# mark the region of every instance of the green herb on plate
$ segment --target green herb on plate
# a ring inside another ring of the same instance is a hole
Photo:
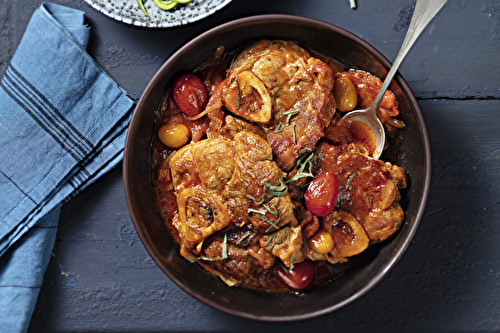
[[[137,0],[137,2],[140,8],[144,13],[147,17],[150,17],[146,9],[145,8],[143,3],[142,0]]]
[[[186,4],[192,1],[193,0],[153,0],[153,1],[157,7],[163,10],[167,11],[172,9],[178,5],[176,4]],[[137,2],[140,8],[148,18],[150,16],[144,6],[143,1],[144,0],[137,0]]]

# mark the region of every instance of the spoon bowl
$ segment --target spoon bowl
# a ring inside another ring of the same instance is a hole
[[[365,110],[360,110],[352,111],[346,114],[343,119],[351,122],[356,121],[362,122],[370,127],[371,131],[374,135],[375,143],[375,147],[371,156],[375,159],[379,159],[385,147],[385,142],[386,142],[384,126],[376,114],[376,108],[372,107]]]
[[[423,30],[439,11],[448,0],[417,0],[410,24],[406,35],[402,45],[391,68],[384,81],[380,90],[372,104],[366,109],[352,111],[343,116],[343,120],[350,121],[359,121],[364,123],[370,127],[375,137],[376,144],[372,156],[374,159],[378,159],[385,147],[385,130],[383,125],[378,116],[378,109],[382,99],[387,89],[402,61],[417,39]]]

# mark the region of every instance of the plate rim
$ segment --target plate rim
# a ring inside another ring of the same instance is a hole
[[[141,27],[146,28],[169,28],[181,26],[185,25],[190,24],[203,19],[215,13],[223,8],[233,1],[231,0],[215,0],[220,2],[212,10],[206,11],[202,11],[201,14],[191,18],[188,20],[160,21],[160,23],[156,23],[148,20],[140,21],[118,15],[109,11],[103,6],[99,5],[98,0],[82,0],[87,4],[99,12],[117,21],[133,26]],[[141,14],[142,12],[137,5],[137,9]],[[116,0],[108,0],[111,2]]]

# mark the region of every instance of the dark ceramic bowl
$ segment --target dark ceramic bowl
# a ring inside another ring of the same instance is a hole
[[[322,286],[314,288],[299,296],[288,294],[277,295],[260,293],[239,288],[231,288],[180,256],[178,248],[169,235],[155,206],[151,184],[150,149],[154,132],[154,111],[158,106],[165,92],[181,74],[190,72],[198,65],[210,57],[217,46],[224,45],[227,50],[236,50],[260,39],[281,39],[292,40],[309,50],[313,50],[356,68],[366,70],[384,79],[391,64],[373,47],[356,36],[336,26],[308,18],[285,15],[263,15],[240,19],[221,25],[206,32],[186,44],[167,60],[151,80],[139,101],[130,123],[124,153],[124,177],[126,197],[133,223],[146,249],[163,272],[182,289],[203,303],[227,313],[246,318],[268,321],[290,321],[316,317],[339,309],[363,296],[383,278],[401,257],[411,241],[421,220],[428,194],[430,179],[430,150],[426,128],[418,104],[408,85],[400,75],[396,76],[390,88],[396,95],[406,127],[402,132],[403,139],[387,158],[405,168],[409,179],[409,188],[402,193],[402,204],[407,216],[401,229],[396,235],[382,243],[372,247],[351,261],[351,266],[336,279]]]

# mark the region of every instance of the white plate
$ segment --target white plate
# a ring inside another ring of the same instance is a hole
[[[165,28],[188,24],[209,16],[225,6],[233,0],[194,0],[187,4],[183,5],[179,4],[171,10],[167,11],[162,10],[157,7],[152,0],[143,0],[144,5],[150,17],[147,17],[140,8],[136,0],[83,0],[87,3],[104,14],[116,20],[132,25],[153,28]]]

